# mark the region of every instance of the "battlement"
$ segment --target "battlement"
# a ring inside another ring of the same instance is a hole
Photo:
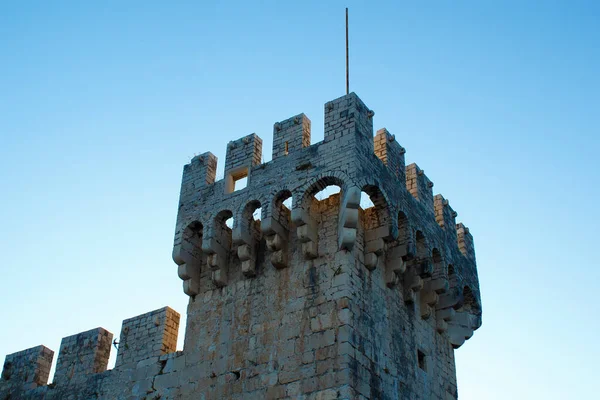
[[[274,124],[273,135],[273,141],[272,160],[276,159],[280,157],[284,157],[301,149],[310,146],[311,136],[311,122],[306,115],[302,113],[283,121]]]
[[[420,169],[418,165],[413,163],[406,167],[406,187],[413,197],[421,203],[428,212],[433,213],[434,211],[434,198],[432,189],[434,185],[432,181],[425,175],[424,170]]]
[[[416,163],[405,166],[405,150],[384,127],[373,136],[373,111],[353,93],[325,104],[325,133],[323,142],[310,144],[310,121],[303,113],[274,124],[273,160],[260,165],[260,137],[253,135],[237,140],[234,148],[245,149],[236,158],[252,178],[242,191],[221,190],[220,186],[230,187],[229,180],[182,191],[173,256],[184,282],[184,292],[193,297],[214,288],[222,288],[259,276],[264,268],[282,269],[305,260],[316,262],[340,251],[349,252],[370,271],[381,269],[388,290],[400,290],[405,302],[418,308],[423,319],[438,319],[436,330],[445,332],[454,314],[446,310],[460,308],[465,287],[473,293],[475,301],[479,303],[479,291],[471,234],[455,221],[456,214],[442,195],[433,196],[433,183]],[[326,228],[322,213],[316,212],[314,194],[329,185],[340,186],[339,202],[334,205],[336,246],[326,245],[321,236]],[[369,196],[375,205],[372,211],[360,209],[361,194]],[[281,206],[281,199],[292,196],[292,210]],[[261,207],[261,220],[254,220],[251,213]],[[232,229],[225,224],[227,218],[233,218]],[[183,182],[190,181],[185,168]],[[300,256],[296,263],[292,260],[297,252]],[[232,162],[226,161],[227,171]],[[228,146],[228,160],[232,157]]]
[[[117,355],[116,367],[129,363],[135,363],[141,360],[173,352],[176,350],[179,323],[180,315],[169,307],[164,308],[131,318],[123,321],[120,337],[119,348]]]
[[[27,390],[42,386],[47,384],[54,354],[54,352],[43,345],[40,345],[35,347],[11,354],[7,355],[4,364],[0,382],[0,395],[4,392]]]
[[[321,142],[310,145],[310,120],[303,113],[274,124],[273,160],[261,165],[262,140],[254,133],[229,143],[227,150],[225,177],[222,181],[214,182],[212,171],[216,170],[216,158],[209,152],[196,157],[184,168],[180,205],[173,257],[179,268],[182,279],[187,282],[191,276],[198,277],[197,268],[185,265],[191,261],[199,266],[204,262],[212,262],[213,277],[225,274],[221,266],[238,245],[256,245],[261,239],[246,216],[249,207],[262,208],[263,234],[265,238],[277,235],[277,243],[283,244],[293,225],[307,256],[315,255],[316,226],[309,214],[310,200],[317,191],[328,185],[341,186],[341,224],[338,230],[340,246],[350,250],[353,246],[353,233],[356,229],[359,198],[361,192],[381,193],[378,208],[388,215],[403,213],[411,216],[413,237],[419,225],[432,226],[435,221],[442,232],[440,240],[450,242],[441,247],[458,247],[458,236],[454,220],[456,214],[441,195],[433,196],[433,184],[415,162],[405,167],[405,150],[385,128],[379,130],[373,138],[372,120],[374,113],[354,93],[325,103],[325,139]],[[280,207],[273,205],[283,191],[294,197],[290,220],[281,220]],[[390,218],[386,221],[388,236],[396,237],[398,230],[398,220]],[[248,176],[247,187],[238,192],[232,183],[241,176]],[[232,216],[234,221],[233,230],[224,225],[224,221]],[[240,252],[248,256],[248,247]],[[435,235],[441,231],[432,227]],[[192,295],[197,290],[187,289]],[[222,278],[220,285],[227,284]]]
[[[262,163],[262,140],[254,133],[228,143],[223,179],[216,181],[217,158],[209,152],[196,156],[184,167],[172,256],[189,302],[183,351],[176,351],[180,315],[168,307],[122,321],[115,369],[106,370],[113,335],[101,327],[62,339],[54,383],[46,386],[53,352],[41,346],[7,356],[0,382],[0,399],[124,398],[169,399],[233,399],[261,398],[351,399],[366,398],[457,399],[454,353],[481,325],[482,309],[473,240],[468,228],[455,221],[456,214],[442,195],[433,195],[433,184],[416,163],[405,165],[405,150],[385,128],[373,135],[373,112],[353,92],[325,104],[324,140],[311,145],[311,121],[302,113],[274,124],[272,161]],[[338,186],[339,192],[322,199],[318,194],[330,186]]]
[[[368,151],[373,152],[373,120],[374,112],[368,108],[356,94],[351,93],[347,95],[331,101],[325,104],[325,112],[324,141],[327,142],[335,141],[341,150],[344,150],[346,146],[350,146],[352,142],[365,146]]]
[[[103,328],[98,328],[63,338],[61,344],[54,379],[54,384],[64,384],[73,379],[81,379],[88,375],[105,371],[107,367],[112,343],[113,335]]]
[[[54,352],[42,345],[15,353],[6,356],[0,382],[0,398],[53,398],[57,399],[66,398],[67,394],[78,393],[84,398],[91,398],[87,392],[98,394],[97,382],[110,382],[117,381],[135,372],[139,374],[155,364],[165,367],[160,357],[166,360],[165,356],[175,355],[180,315],[169,307],[164,308],[124,320],[118,344],[117,361],[114,370],[106,370],[113,341],[113,334],[103,328],[97,328],[62,338],[53,383],[48,386],[48,380],[53,358]]]
[[[205,187],[214,183],[216,174],[217,162],[217,157],[209,152],[205,153],[194,157],[189,164],[185,165],[184,170],[184,178],[182,181],[182,194],[193,192],[194,188]]]
[[[392,174],[398,178],[398,183],[406,185],[405,159],[404,155],[406,151],[395,139],[394,135],[390,134],[386,128],[382,128],[377,131],[374,141],[374,150],[375,154],[388,168]]]

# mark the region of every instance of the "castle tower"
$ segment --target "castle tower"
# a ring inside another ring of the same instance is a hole
[[[262,141],[255,133],[228,143],[224,179],[215,182],[217,158],[209,152],[196,157],[184,167],[175,235],[173,256],[189,302],[183,352],[175,352],[179,315],[168,307],[124,322],[116,368],[102,372],[93,367],[103,363],[106,332],[100,328],[86,333],[95,345],[84,349],[70,338],[58,358],[64,360],[60,380],[51,388],[38,380],[32,383],[16,373],[0,381],[0,395],[17,392],[24,398],[87,398],[92,392],[96,398],[237,399],[457,399],[457,388],[454,353],[481,324],[481,304],[472,235],[463,224],[455,224],[456,215],[445,198],[432,192],[433,184],[416,164],[405,166],[404,149],[385,128],[373,135],[373,113],[353,92],[325,104],[325,140],[310,145],[311,122],[303,113],[275,124],[271,162],[261,163]],[[36,347],[26,354],[9,356],[34,369],[49,350]],[[339,193],[319,202],[314,195],[331,184],[340,187]],[[369,196],[374,206],[361,209],[361,197]],[[85,355],[82,366],[79,358],[67,355],[75,352]],[[246,187],[240,189],[236,182],[247,178]]]

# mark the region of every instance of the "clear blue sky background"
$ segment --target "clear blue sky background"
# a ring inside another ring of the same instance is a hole
[[[344,6],[350,5],[351,41],[351,87],[375,113],[375,128],[387,127],[407,150],[407,162],[417,162],[435,183],[434,192],[444,194],[475,237],[485,320],[480,330],[456,353],[460,399],[584,399],[597,395],[599,282],[598,239],[600,77],[600,3],[592,1],[450,1],[373,3],[369,2],[267,2],[255,3],[145,1],[85,2],[1,2],[0,7],[0,356],[42,343],[57,351],[62,337],[102,325],[118,336],[121,320],[168,304],[185,315],[186,302],[171,254],[182,167],[196,154],[211,150],[223,165],[226,142],[256,131],[264,140],[264,159],[270,160],[272,123],[304,111],[313,121],[313,143],[323,139],[323,103],[344,94]]]

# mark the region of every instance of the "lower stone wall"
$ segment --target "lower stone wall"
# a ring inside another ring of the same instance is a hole
[[[372,271],[368,271],[361,256],[364,239],[364,231],[359,228],[355,251],[355,262],[349,265],[345,277],[348,283],[349,291],[353,293],[350,309],[351,344],[356,367],[352,380],[352,384],[361,399],[417,399],[440,400],[456,399],[456,373],[454,359],[454,351],[447,337],[436,331],[436,318],[422,319],[418,301],[412,304],[406,304],[403,299],[402,286],[398,285],[391,288],[386,286],[383,268],[378,267]]]
[[[344,286],[337,278],[339,272],[335,266],[345,263],[346,255],[341,260],[335,250],[337,246],[337,214],[340,207],[332,207],[331,203],[339,202],[339,195],[329,202],[316,203],[315,212],[323,221],[319,230],[320,257],[315,261],[304,260],[300,249],[292,249],[290,267],[278,270],[264,260],[265,250],[261,249],[257,263],[257,278],[243,279],[238,260],[232,259],[229,268],[229,281],[235,283],[218,290],[213,287],[208,275],[202,278],[202,293],[189,303],[187,328],[184,351],[191,356],[186,361],[190,367],[203,371],[194,379],[204,398],[259,399],[304,398],[308,399],[351,398],[349,364],[343,357],[341,343],[338,339],[346,317],[347,292]],[[297,239],[292,231],[291,243]]]

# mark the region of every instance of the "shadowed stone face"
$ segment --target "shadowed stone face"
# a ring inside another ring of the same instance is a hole
[[[35,348],[8,356],[0,384],[0,400],[7,395],[35,399],[89,398],[206,399],[457,399],[457,389],[454,353],[481,324],[481,305],[472,235],[464,225],[455,223],[456,214],[442,195],[432,195],[433,184],[416,164],[405,166],[404,149],[385,128],[373,135],[373,112],[353,93],[325,104],[325,140],[310,145],[310,121],[303,113],[275,124],[272,162],[261,164],[262,141],[255,133],[228,143],[224,180],[215,182],[217,158],[209,152],[196,157],[184,167],[173,253],[185,294],[190,297],[183,351],[175,351],[180,315],[168,307],[123,321],[115,369],[104,371],[112,334],[100,328],[63,339],[54,386],[43,386],[48,349]],[[330,185],[339,186],[340,192],[318,201],[314,195]],[[41,378],[32,380],[16,370],[16,365]],[[243,174],[248,184],[241,190],[234,185]],[[363,196],[369,196],[372,207],[361,209]]]

